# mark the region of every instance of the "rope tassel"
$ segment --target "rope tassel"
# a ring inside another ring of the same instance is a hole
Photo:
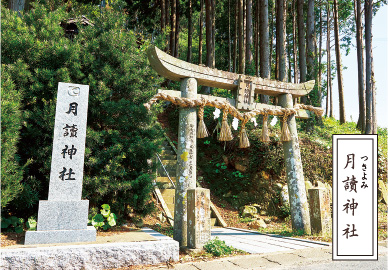
[[[240,136],[239,143],[239,148],[246,148],[250,147],[250,144],[245,127],[246,124],[249,119],[246,117],[245,116],[241,126]]]
[[[268,132],[268,122],[267,124],[268,117],[268,113],[266,112],[264,112],[263,117],[263,122],[262,135],[261,139],[262,137],[262,142],[269,142],[270,140]]]
[[[291,138],[287,122],[289,114],[286,110],[284,113],[282,122],[283,122],[282,126],[282,130],[281,139],[283,142],[290,141],[291,139]]]
[[[206,106],[202,105],[204,106],[200,106],[198,113],[199,121],[197,134],[197,138],[204,138],[209,136],[209,135],[208,131],[204,122],[204,107]]]
[[[230,127],[227,122],[228,109],[226,108],[224,108],[223,111],[223,117],[222,122],[220,135],[219,140],[222,141],[230,141],[234,138],[233,137]]]

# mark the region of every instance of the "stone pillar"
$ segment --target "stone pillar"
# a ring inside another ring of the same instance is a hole
[[[312,188],[308,190],[309,196],[310,213],[311,227],[312,233],[321,233],[324,235],[331,235],[332,231],[331,227],[332,223],[331,221],[330,198],[329,192],[327,189],[319,188]]]
[[[288,186],[290,202],[290,206],[293,230],[302,230],[309,235],[311,232],[310,219],[303,172],[296,124],[295,115],[291,115],[288,120],[288,125],[291,137],[291,141],[283,142],[283,146],[285,163]],[[279,96],[279,104],[284,108],[292,108],[293,106],[292,94],[284,94]]]
[[[202,249],[205,243],[209,241],[211,236],[211,224],[210,219],[211,215],[210,206],[210,190],[202,188],[197,188],[193,189],[189,189],[187,192],[187,213],[188,225],[187,234],[188,248],[193,249]]]
[[[177,156],[177,168],[176,179],[177,177],[175,196],[174,225],[174,233],[173,238],[180,243],[181,247],[187,246],[187,190],[192,189],[196,187],[196,144],[197,122],[197,113],[195,107],[191,108],[180,108],[179,115],[178,143]],[[193,78],[186,78],[181,81],[181,96],[188,98],[197,98],[197,81]]]

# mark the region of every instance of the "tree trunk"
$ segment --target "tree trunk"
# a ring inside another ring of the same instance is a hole
[[[319,26],[320,26],[319,38],[319,42],[318,63],[318,106],[320,107],[322,106],[321,103],[322,96],[321,91],[321,86],[322,70],[321,66],[322,50],[322,24],[323,26],[322,17],[322,6],[320,6],[320,22]]]
[[[212,55],[213,55],[212,67],[215,68],[215,35],[216,34],[215,21],[216,4],[216,0],[212,0],[211,17],[212,15],[212,47],[213,51]]]
[[[306,37],[307,49],[307,74],[306,78],[307,80],[311,80],[315,78],[314,64],[315,56],[316,58],[315,51],[315,31],[314,22],[315,24],[314,15],[314,0],[308,0],[307,21],[307,33]]]
[[[278,78],[279,81],[286,81],[287,77],[286,68],[285,43],[286,35],[286,0],[277,0],[277,14],[276,41],[276,46],[278,54],[279,61],[278,62],[279,77]]]
[[[343,88],[342,71],[341,56],[340,51],[339,36],[338,15],[338,4],[337,0],[334,0],[333,4],[334,6],[334,26],[335,42],[335,46],[337,70],[338,83],[339,101],[340,122],[341,124],[346,122],[345,110],[344,99]]]
[[[170,15],[169,10],[170,4],[169,0],[165,0],[165,27],[167,27],[170,21]],[[170,53],[170,40],[171,39],[167,38],[167,32],[166,35],[166,46],[165,51],[168,53]],[[170,34],[171,36],[171,31]]]
[[[330,117],[334,117],[333,112],[332,88],[331,73],[331,41],[330,43],[331,37],[330,31],[331,29],[330,21],[331,13],[330,8],[330,4],[328,1],[327,6],[327,95],[326,114]]]
[[[361,0],[355,0],[354,4],[355,4],[356,29],[356,36],[357,52],[358,74],[358,86],[359,108],[359,117],[357,125],[357,128],[361,130],[361,132],[365,132],[365,85],[364,60],[363,47],[362,24]]]
[[[192,4],[191,0],[188,0],[188,37],[188,45],[187,58],[187,62],[190,62],[191,64],[192,58],[192,33],[193,29],[192,22]]]
[[[211,16],[212,10],[212,0],[207,0],[205,1],[206,7],[206,54],[206,64],[208,67],[212,67],[213,61],[213,56],[212,39],[213,41],[212,34],[213,34],[212,27],[212,14]]]
[[[279,58],[278,41],[278,31],[279,25],[279,5],[278,0],[276,0],[275,7],[275,15],[276,19],[275,24],[276,29],[275,36],[276,34],[275,40],[276,38],[275,49],[275,80],[279,80]]]
[[[307,72],[306,63],[306,58],[305,37],[304,15],[303,7],[304,3],[304,1],[302,0],[297,0],[297,15],[298,35],[299,57],[299,65],[300,79],[300,83],[305,82],[306,82],[306,70]],[[307,98],[308,97],[304,96],[300,98],[302,103],[306,103],[307,102]]]
[[[365,0],[365,4],[364,8],[365,14],[365,47],[366,53],[365,57],[366,83],[366,117],[365,134],[374,134],[374,117],[373,113],[374,109],[373,98],[373,87],[374,81],[373,83],[372,64],[372,16],[373,0]]]
[[[376,104],[376,92],[374,74],[374,63],[373,56],[373,52],[371,49],[371,68],[372,86],[372,120],[373,118],[372,126],[373,126],[372,130],[372,134],[377,134],[377,123]],[[371,42],[372,44],[372,41]],[[372,46],[371,47],[372,49]]]
[[[329,107],[330,101],[329,103],[330,93],[330,86],[331,88],[330,81],[331,77],[330,62],[330,30],[329,13],[327,13],[327,38],[326,42],[327,56],[327,86],[326,105],[326,110],[325,115],[326,117],[329,116]],[[327,10],[329,5],[330,4],[327,4]]]
[[[251,67],[253,59],[252,49],[253,39],[253,35],[252,16],[252,0],[246,0],[246,61],[250,67]]]
[[[290,39],[292,38],[291,35],[287,35],[287,58],[286,60],[288,64],[287,77],[287,81],[290,82],[292,81],[292,75],[291,73],[292,69],[291,52],[291,46],[288,44],[291,44]]]
[[[297,32],[296,19],[296,0],[293,0],[293,13],[292,11],[293,17],[293,54],[294,72],[294,83],[298,83],[299,72],[298,71],[297,56],[298,52],[297,47],[297,35],[296,30]]]
[[[238,72],[241,74],[245,74],[245,57],[244,38],[244,29],[243,8],[244,10],[243,4],[243,0],[237,0],[239,1],[238,14],[238,30],[239,42],[238,40],[239,46],[239,68]]]
[[[175,34],[176,28],[176,0],[171,0],[171,8],[170,25],[171,29],[170,34],[170,52],[169,50],[170,55],[174,56],[175,54],[175,44],[176,38]]]
[[[161,0],[160,2],[161,14],[161,32],[163,33],[165,26],[165,0]]]
[[[271,22],[269,28],[270,26],[270,42],[269,51],[270,49],[269,56],[269,65],[270,74],[272,71],[272,64],[273,48],[274,30],[274,26],[275,8],[275,2],[274,0],[270,0],[272,4],[271,17]],[[275,76],[276,78],[276,74],[275,72]]]
[[[259,69],[259,26],[259,22],[260,18],[259,13],[260,0],[258,0],[256,3],[255,8],[255,12],[254,19],[255,17],[254,34],[254,50],[255,70],[255,76],[260,76]]]
[[[230,18],[231,14],[230,9],[230,1],[232,0],[228,0],[228,69],[230,73],[232,70],[232,56],[231,39],[231,29],[230,25],[231,21]]]
[[[203,0],[200,0],[200,7],[199,30],[199,41],[198,56],[199,60],[198,61],[199,65],[202,65],[202,47],[203,25]]]
[[[260,29],[259,33],[260,37],[259,39],[260,45],[260,76],[263,78],[270,78],[270,58],[269,35],[269,28],[268,5],[268,0],[260,0],[260,25],[259,23]],[[269,95],[260,95],[260,102],[267,104],[269,103]]]
[[[8,7],[10,10],[17,11],[23,11],[25,7],[25,0],[9,0],[8,3]]]
[[[236,73],[237,73],[238,52],[237,50],[238,46],[238,28],[239,4],[239,0],[235,0],[235,7],[234,12],[235,16],[234,33],[234,43],[233,66],[233,72]]]
[[[205,1],[206,19],[206,66],[211,67],[213,67],[213,56],[214,58],[212,44],[213,46],[213,40],[212,33],[213,35],[212,22],[212,5],[213,1],[211,0],[207,0]],[[212,92],[211,91],[210,87],[203,87],[203,90],[205,94],[209,94]]]
[[[179,44],[180,20],[180,11],[179,0],[176,0],[176,22],[175,27],[176,25],[175,38],[175,48],[174,57],[178,58],[179,56],[178,50],[179,48]]]

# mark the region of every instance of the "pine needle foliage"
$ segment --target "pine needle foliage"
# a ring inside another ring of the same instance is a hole
[[[152,208],[149,202],[152,188],[149,162],[159,147],[161,134],[155,120],[155,115],[147,111],[142,104],[154,95],[161,80],[149,65],[145,51],[150,41],[139,39],[136,32],[130,30],[124,10],[118,6],[111,6],[102,11],[95,5],[84,5],[75,7],[67,14],[65,5],[54,9],[39,3],[33,3],[30,11],[20,14],[2,7],[2,70],[10,75],[10,80],[21,97],[21,108],[24,120],[16,155],[20,156],[21,164],[25,164],[29,158],[32,162],[25,167],[22,184],[23,190],[12,203],[8,204],[8,211],[21,216],[31,215],[32,207],[36,212],[38,200],[47,199],[55,115],[56,98],[58,82],[69,82],[90,85],[83,187],[83,199],[89,199],[91,207],[105,203],[110,204],[116,213],[121,214],[133,210],[144,214]],[[84,15],[95,25],[84,26],[78,23],[79,33],[72,40],[68,39],[60,23],[70,18],[78,18]]]
[[[2,92],[1,99],[1,113],[2,117],[1,132],[1,173],[2,177],[1,182],[1,192],[2,196],[1,201],[1,207],[4,208],[21,192],[22,188],[21,182],[22,180],[23,172],[18,160],[18,156],[16,155],[18,142],[20,137],[20,131],[22,124],[22,114],[20,110],[20,103],[21,95],[15,88],[15,84],[10,79],[9,74],[3,72],[2,76],[1,85]]]

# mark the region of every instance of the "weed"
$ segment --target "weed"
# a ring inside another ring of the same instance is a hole
[[[101,207],[100,214],[96,214],[93,216],[89,215],[89,220],[88,224],[93,225],[96,229],[100,229],[101,227],[104,231],[116,225],[116,222],[117,218],[115,214],[110,211],[110,206],[107,204],[103,204]]]
[[[232,247],[225,244],[225,241],[220,240],[217,236],[215,239],[209,241],[204,245],[204,249],[209,253],[217,257],[229,255],[236,251],[236,249]]]

